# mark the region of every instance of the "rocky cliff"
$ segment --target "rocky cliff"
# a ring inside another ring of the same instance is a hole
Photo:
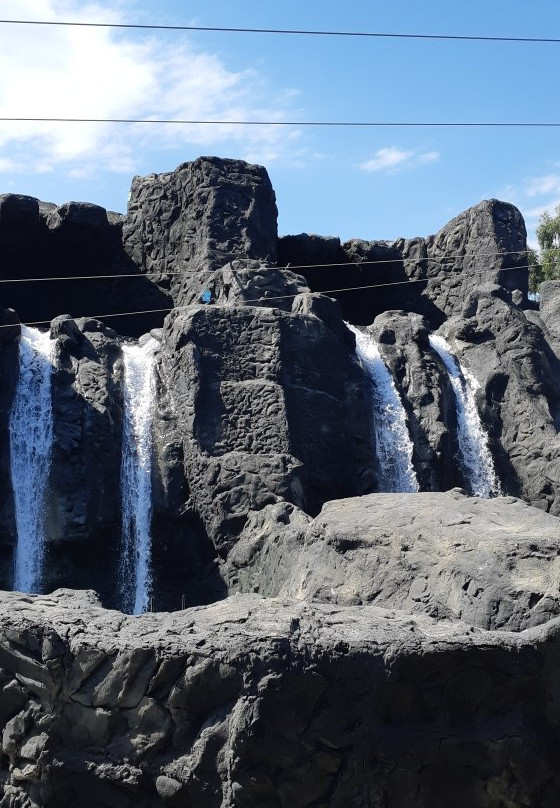
[[[51,378],[53,442],[43,513],[45,548],[41,595],[0,595],[0,808],[176,806],[229,808],[371,806],[378,808],[553,808],[559,800],[557,696],[560,532],[560,361],[555,284],[544,284],[540,311],[527,297],[526,237],[522,217],[514,206],[493,199],[477,204],[429,237],[380,242],[302,235],[277,238],[275,196],[265,169],[233,160],[202,158],[165,174],[134,179],[126,217],[80,202],[58,207],[12,194],[0,197],[0,268],[2,313],[0,327],[0,588],[12,589],[17,530],[10,462],[10,414],[18,380],[19,322],[48,321],[57,352]],[[151,467],[151,615],[124,616],[121,591],[122,449],[125,414],[123,347],[148,330],[155,341]],[[411,461],[420,494],[374,493],[384,488],[374,425],[372,385],[345,320],[364,329],[389,374],[411,443]],[[461,456],[461,419],[450,374],[429,338],[444,336],[469,387],[504,498],[471,498],[471,479]]]

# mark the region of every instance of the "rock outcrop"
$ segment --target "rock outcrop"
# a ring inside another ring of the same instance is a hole
[[[248,512],[280,500],[291,502],[315,514],[328,499],[360,493],[373,486],[373,461],[364,377],[352,351],[353,336],[346,330],[336,309],[330,312],[334,330],[315,314],[284,312],[277,309],[248,307],[198,307],[170,316],[165,324],[163,361],[183,443],[186,475],[194,502],[219,552],[225,552],[244,525]]]
[[[528,275],[526,231],[522,216],[515,206],[493,199],[483,201],[457,216],[434,235],[426,238],[401,239],[391,242],[354,239],[341,244],[339,239],[305,234],[280,238],[278,255],[280,264],[294,266],[305,277],[313,291],[342,290],[331,292],[341,305],[345,319],[361,325],[369,325],[377,314],[396,308],[426,316],[433,328],[438,328],[447,317],[460,314],[465,298],[482,283],[499,283],[510,295],[517,290],[523,303],[527,304]]]
[[[457,489],[448,493],[376,494],[327,503],[314,520],[287,505],[270,506],[253,516],[222,570],[231,590],[345,605],[373,604],[410,613],[421,613],[443,620],[458,620],[489,630],[519,631],[560,616],[560,544],[557,519],[515,498],[484,499],[468,497]]]
[[[347,607],[244,596],[232,597],[218,604],[169,615],[130,617],[100,609],[90,597],[62,590],[45,597],[0,596],[0,629],[2,754],[0,758],[1,805],[55,808],[159,808],[188,805],[192,808],[237,808],[290,805],[296,808],[355,806],[425,808],[555,807],[560,789],[557,762],[558,733],[557,672],[559,657],[559,620],[517,634],[487,631],[370,606]]]
[[[32,197],[13,194],[0,195],[0,277],[3,281],[0,293],[0,307],[10,306],[15,309],[23,322],[41,322],[45,328],[52,319],[67,311],[74,317],[98,317],[106,314],[110,316],[110,323],[119,333],[137,336],[162,322],[163,313],[121,317],[113,316],[124,312],[169,309],[172,304],[169,296],[143,275],[124,250],[122,232],[125,217],[90,203],[70,202],[60,206],[42,202]],[[13,284],[4,282],[13,279]],[[29,282],[23,279],[38,279]]]
[[[519,496],[556,515],[560,512],[560,443],[558,432],[560,425],[560,363],[541,328],[509,299],[501,286],[487,285],[474,292],[466,299],[461,317],[449,319],[441,329],[452,338],[457,353],[479,383],[478,402],[480,411],[491,437],[497,469],[505,491]]]
[[[176,306],[185,306],[199,301],[200,294],[207,286],[214,272],[235,259],[254,259],[272,265],[276,263],[277,239],[277,211],[274,192],[266,170],[262,167],[235,160],[225,160],[213,157],[203,157],[180,166],[173,172],[134,178],[129,199],[128,215],[123,230],[124,247],[134,264],[147,274],[164,290],[169,292]]]
[[[557,284],[543,284],[540,312],[527,298],[526,235],[520,212],[510,204],[487,200],[460,214],[432,237],[386,242],[300,236],[277,237],[275,196],[265,169],[234,160],[200,158],[172,172],[134,179],[126,218],[85,202],[56,206],[12,194],[0,196],[0,259],[2,279],[64,278],[35,284],[2,284],[0,326],[0,587],[11,588],[16,529],[10,475],[9,417],[17,381],[20,322],[49,319],[57,349],[51,388],[54,418],[52,462],[45,486],[43,596],[0,592],[0,808],[347,808],[557,808],[560,794],[557,678],[560,659],[560,339]],[[128,338],[150,331],[154,362],[151,476],[151,605],[159,613],[130,617],[101,607],[122,607],[118,574],[122,521],[123,345]],[[355,353],[355,338],[344,319],[370,333],[390,374],[391,406],[405,413],[420,494],[372,493],[382,489],[371,417],[371,384]],[[428,339],[437,328],[468,373],[504,497],[486,500],[466,496],[468,473],[458,458],[460,417],[445,366]],[[147,310],[130,318],[110,315]]]

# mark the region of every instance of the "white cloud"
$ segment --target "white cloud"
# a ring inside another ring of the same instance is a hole
[[[196,50],[184,37],[172,44],[163,37],[133,38],[113,29],[27,26],[5,26],[6,36],[0,51],[0,75],[11,78],[0,84],[0,117],[137,118],[204,120],[283,120],[295,91],[288,88],[280,97],[271,97],[271,90],[254,70],[231,71],[217,55]],[[238,143],[241,156],[267,154],[268,160],[284,156],[301,133],[284,127],[268,127],[168,124],[36,123],[16,121],[0,123],[0,170],[39,171],[62,170],[73,176],[87,177],[100,170],[132,173],[139,164],[139,156],[148,149],[164,150],[196,145],[207,148],[233,141]],[[117,9],[127,3],[92,4],[69,0],[0,0],[0,13],[2,18],[123,22]]]
[[[360,170],[368,172],[383,171],[393,171],[396,169],[421,163],[424,164],[434,162],[438,160],[440,156],[438,152],[434,151],[419,154],[413,150],[402,150],[393,146],[380,148],[375,154],[374,158],[359,165]]]
[[[525,188],[525,192],[528,197],[540,196],[550,194],[556,194],[560,193],[560,174],[549,174],[543,176],[531,178],[526,182]]]
[[[523,213],[525,218],[531,220],[537,219],[541,217],[543,213],[547,212],[552,213],[557,206],[560,205],[560,196],[549,200],[544,204],[528,209],[524,209]]]
[[[435,151],[431,151],[418,155],[418,162],[426,164],[426,163],[430,163],[438,161],[440,156],[439,152]]]
[[[409,161],[415,152],[411,151],[404,151],[392,146],[379,149],[375,154],[374,158],[359,165],[361,170],[368,172],[387,170],[393,169]]]

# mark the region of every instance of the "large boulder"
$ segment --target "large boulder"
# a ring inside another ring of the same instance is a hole
[[[462,316],[448,320],[442,327],[461,361],[478,382],[477,398],[479,409],[489,434],[497,472],[505,492],[519,496],[557,516],[560,512],[560,444],[557,436],[560,423],[560,361],[547,340],[542,328],[509,299],[506,291],[498,285],[484,285],[465,298]]]
[[[456,490],[446,493],[398,494],[375,494],[327,503],[314,521],[285,504],[268,507],[265,512],[254,515],[222,570],[232,590],[347,605],[372,604],[452,621],[459,620],[485,629],[519,631],[560,616],[560,541],[557,519],[515,498],[480,499],[468,497]]]
[[[181,165],[175,171],[134,178],[130,193],[127,218],[123,230],[124,247],[134,264],[156,281],[161,289],[169,291],[176,306],[183,306],[197,301],[200,293],[215,271],[235,259],[252,259],[275,265],[277,245],[277,211],[274,192],[267,173],[263,167],[237,160],[203,157]]]
[[[560,657],[560,628],[558,619],[519,634],[487,631],[368,605],[356,607],[301,603],[246,595],[179,613],[130,617],[101,609],[88,595],[60,590],[47,597],[0,594],[0,804],[6,808],[23,805],[45,808],[175,808],[322,807],[491,808],[556,808],[560,794],[557,668]]]
[[[219,550],[224,552],[242,528],[248,513],[284,498],[310,513],[316,513],[327,499],[356,494],[372,488],[372,458],[365,380],[354,355],[352,335],[344,328],[339,314],[327,300],[320,309],[326,321],[313,313],[302,313],[303,300],[295,300],[296,313],[261,307],[197,307],[170,315],[165,326],[163,361],[183,441],[186,476],[193,499],[208,531]],[[317,309],[317,302],[311,300],[307,310]]]

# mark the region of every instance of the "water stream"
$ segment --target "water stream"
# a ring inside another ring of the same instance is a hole
[[[488,444],[488,437],[483,427],[476,404],[475,392],[479,384],[469,371],[462,366],[443,337],[432,334],[429,339],[432,349],[439,355],[446,369],[455,397],[457,417],[457,437],[460,459],[471,495],[487,498],[500,495],[501,491]]]
[[[363,332],[353,326],[348,325],[356,337],[356,352],[371,381],[372,399],[372,423],[374,432],[379,473],[378,487],[380,492],[400,492],[413,493],[420,490],[412,462],[413,446],[408,430],[405,411],[395,386],[393,378],[382,359],[377,344],[371,335]]]
[[[40,593],[41,588],[45,549],[44,505],[50,467],[53,435],[53,422],[51,388],[51,376],[55,355],[56,341],[50,339],[50,333],[22,325],[19,343],[19,375],[11,409],[9,426],[10,438],[10,468],[14,500],[17,541],[15,554],[13,587],[15,591]]]
[[[159,343],[151,337],[141,345],[123,345],[124,379],[124,403],[121,475],[122,540],[119,574],[122,610],[128,613],[139,614],[147,611],[152,593],[151,544],[152,488],[151,484],[153,403],[155,386],[154,375],[154,362]]]

